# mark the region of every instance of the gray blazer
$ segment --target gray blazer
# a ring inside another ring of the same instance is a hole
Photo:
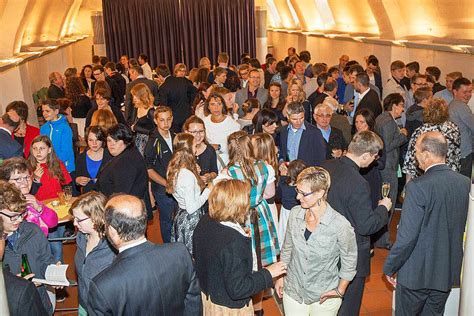
[[[463,254],[463,237],[467,217],[470,183],[468,178],[452,170],[446,164],[431,167],[421,176],[409,182],[406,186],[406,194],[396,240],[385,262],[383,270],[386,275],[392,275],[398,273],[397,279],[398,283],[412,290],[423,289],[432,289],[440,291],[449,291],[452,287],[460,284],[460,276]]]
[[[239,90],[236,93],[235,97],[235,101],[239,106],[239,115],[241,118],[244,114],[242,110],[242,105],[248,98],[248,84],[247,87]],[[261,107],[267,101],[268,93],[267,89],[260,87],[259,87],[257,91],[257,95],[256,97],[260,103]]]
[[[458,100],[454,99],[449,105],[449,114],[450,120],[458,126],[461,134],[461,159],[466,157],[473,152],[474,142],[474,115],[468,105]]]
[[[401,133],[399,128],[396,122],[388,111],[385,111],[376,118],[375,128],[376,132],[380,135],[384,143],[384,153],[386,157],[385,170],[390,171],[396,171],[398,166],[399,158],[399,151],[400,147],[408,141],[407,137]]]

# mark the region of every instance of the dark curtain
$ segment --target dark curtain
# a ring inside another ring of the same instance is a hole
[[[137,57],[141,53],[148,55],[150,66],[155,67],[161,63],[165,63],[172,69],[177,62],[184,62],[190,68],[198,66],[199,59],[204,56],[208,56],[212,63],[217,63],[218,52],[225,51],[230,55],[230,64],[240,64],[240,54],[247,51],[252,57],[256,54],[254,0],[107,0],[103,0],[103,12],[105,36],[107,55],[111,60],[118,61],[122,54],[126,54],[132,57]]]
[[[208,56],[212,63],[217,63],[217,57],[220,52],[225,51],[230,55],[230,64],[240,64],[240,54],[246,52],[254,57],[256,52],[254,0],[181,0],[181,5],[182,19],[184,27],[183,38],[183,59],[185,64],[192,66],[198,66],[199,59],[204,56]]]
[[[149,59],[149,63],[153,68],[162,63],[173,66],[182,60],[181,54],[182,40],[182,24],[180,20],[179,0],[103,0],[103,10],[105,38],[107,54],[108,58],[114,61],[118,61],[121,55],[126,54],[131,57],[138,58],[138,55],[142,53],[147,55]]]

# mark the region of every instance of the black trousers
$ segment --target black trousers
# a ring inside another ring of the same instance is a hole
[[[438,315],[443,316],[446,302],[449,295],[450,291],[446,292],[428,289],[413,290],[405,287],[398,283],[396,289],[395,316],[419,316]]]
[[[338,312],[338,316],[350,316],[359,315],[360,311],[365,282],[366,277],[355,277],[351,282],[348,287],[345,294],[340,308]]]
[[[471,154],[464,158],[461,158],[460,161],[461,166],[460,171],[460,173],[470,178],[471,178],[472,174],[472,168],[473,156],[474,154],[472,152]]]

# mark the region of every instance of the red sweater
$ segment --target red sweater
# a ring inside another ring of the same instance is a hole
[[[39,128],[27,124],[26,126],[26,130],[24,140],[23,146],[25,159],[29,157],[31,144],[33,139],[40,134],[40,132]]]
[[[65,181],[61,183],[56,177],[51,177],[48,168],[48,165],[44,163],[40,165],[44,168],[44,172],[40,180],[41,184],[39,189],[35,196],[39,201],[43,201],[49,199],[53,199],[58,197],[57,194],[62,191],[62,185],[70,184],[72,180],[63,163],[60,160],[60,167],[62,171]]]

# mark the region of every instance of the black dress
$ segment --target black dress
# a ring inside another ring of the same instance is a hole
[[[78,100],[72,104],[71,109],[72,107],[72,116],[75,118],[86,118],[89,111],[92,107],[92,105],[90,99],[85,95],[81,95]]]
[[[91,176],[87,168],[87,163],[86,159],[87,155],[87,149],[80,154],[78,156],[76,160],[76,177],[80,177],[81,176],[91,178]],[[107,149],[104,149],[103,157],[101,162],[100,164],[99,171],[112,157],[108,151]],[[85,193],[91,191],[96,190],[96,182],[92,180],[87,184],[87,185],[83,187],[83,193]]]
[[[200,167],[201,170],[200,175],[202,175],[213,172],[218,173],[217,162],[217,157],[216,152],[213,147],[208,144],[205,150],[205,151],[196,157],[197,162]]]

